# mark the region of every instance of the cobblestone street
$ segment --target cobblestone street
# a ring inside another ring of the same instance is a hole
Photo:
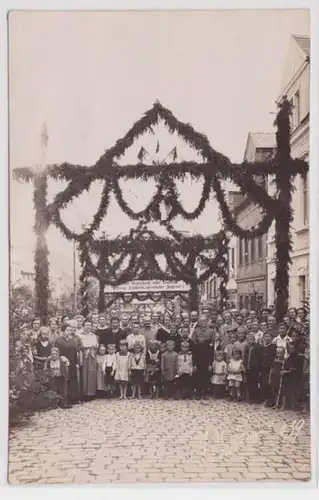
[[[36,483],[136,483],[182,482],[285,481],[310,481],[310,418],[291,412],[278,412],[255,405],[229,403],[225,401],[115,401],[95,401],[67,410],[58,409],[35,415],[25,426],[11,430],[9,446],[9,482],[13,484]]]

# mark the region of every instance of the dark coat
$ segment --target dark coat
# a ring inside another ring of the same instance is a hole
[[[253,344],[249,346],[248,347],[245,353],[243,362],[247,370],[249,370],[260,371],[261,357],[261,346],[258,344]]]
[[[264,345],[261,347],[261,368],[263,371],[270,370],[271,367],[275,358],[276,358],[276,345],[271,343],[272,344],[266,345],[268,346]]]
[[[99,343],[105,345],[106,349],[108,345],[112,344],[116,345],[116,349],[119,350],[119,345],[120,341],[125,339],[127,338],[127,334],[125,330],[120,329],[116,332],[113,332],[111,328],[107,328],[103,329],[97,329],[96,333],[98,337],[99,341]]]
[[[166,342],[170,339],[171,335],[169,331],[165,328],[162,326],[160,326],[156,335],[156,339],[157,341],[165,343]]]

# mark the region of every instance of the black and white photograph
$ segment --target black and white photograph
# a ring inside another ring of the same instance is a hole
[[[314,362],[317,354],[311,340],[316,328],[310,327],[312,278],[310,252],[311,195],[314,178],[311,165],[310,84],[312,57],[310,9],[285,9],[92,11],[12,10],[8,15],[8,49],[10,312],[8,339],[9,376],[8,485],[177,484],[251,484],[308,485],[315,480],[311,453]]]

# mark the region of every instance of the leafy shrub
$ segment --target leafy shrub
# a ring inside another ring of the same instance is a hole
[[[22,416],[30,416],[34,411],[55,408],[57,405],[59,398],[58,394],[50,388],[50,379],[49,375],[41,371],[34,371],[33,364],[29,356],[29,347],[24,344],[19,345],[12,340],[10,343],[10,350],[9,367],[10,371],[9,378],[9,423],[12,425],[18,422]]]

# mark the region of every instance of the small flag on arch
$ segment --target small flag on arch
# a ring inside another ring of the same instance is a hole
[[[177,147],[175,146],[171,152],[172,158],[173,156],[173,160],[174,162],[177,158]]]
[[[146,157],[144,156],[148,153],[147,152],[143,146],[142,146],[137,156],[138,160],[141,161]]]
[[[158,153],[160,148],[159,143],[159,141],[157,141],[156,151],[156,155]]]

